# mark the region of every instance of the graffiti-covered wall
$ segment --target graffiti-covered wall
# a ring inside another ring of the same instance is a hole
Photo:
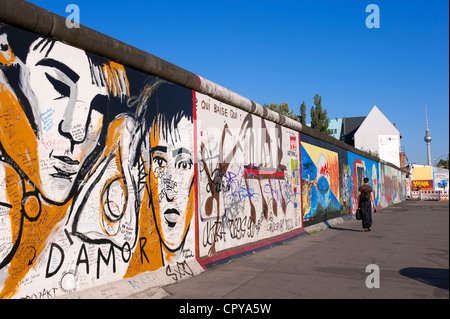
[[[194,184],[193,91],[140,72],[52,39],[6,25],[0,24],[0,199],[0,298],[27,297],[44,290],[53,296],[161,268],[174,262],[182,263],[186,258],[193,258],[195,249],[194,234],[192,223],[194,212]]]
[[[344,215],[348,215],[348,211],[350,206],[349,180],[350,174],[348,170],[346,151],[331,144],[309,136],[305,134],[301,134],[301,167],[303,216],[305,225],[309,225]]]
[[[332,143],[301,133],[301,169],[302,189],[303,221],[305,226],[344,215],[354,215],[358,207],[357,199],[359,187],[363,185],[363,181],[365,177],[369,178],[369,184],[372,188],[376,207],[382,208],[405,199],[406,195],[406,174],[400,170],[391,166],[355,153],[340,146],[338,141]]]
[[[199,257],[215,255],[225,250],[276,236],[302,227],[299,169],[299,133],[226,104],[222,103],[203,94],[196,93],[197,122],[198,186],[198,213]]]
[[[375,205],[378,206],[379,202],[380,189],[379,188],[379,163],[356,154],[352,152],[347,152],[348,158],[348,163],[350,171],[350,183],[349,183],[351,195],[351,213],[354,215],[358,207],[357,198],[359,187],[363,185],[363,181],[365,177],[369,178],[369,184],[372,188],[375,201]]]
[[[155,285],[171,283],[212,266],[218,261],[304,233],[304,227],[344,215],[350,216],[355,212],[357,191],[364,177],[370,178],[378,207],[384,207],[404,199],[405,175],[396,168],[366,157],[359,151],[322,137],[293,121],[194,74],[89,29],[74,30],[61,34],[61,19],[26,2],[19,2],[21,15],[7,14],[17,9],[12,0],[2,0],[0,16],[27,27],[20,28],[0,21],[0,298],[53,298],[128,278],[132,286],[140,275]],[[50,19],[33,23],[35,11]],[[37,24],[39,31],[31,32]],[[26,12],[34,12],[30,19]],[[109,49],[112,42],[116,50]]]
[[[398,203],[406,198],[406,179],[405,174],[403,174],[398,170],[390,166],[383,164],[379,164],[380,178],[379,183],[380,199],[379,204],[378,202],[379,207],[386,207],[395,203]]]

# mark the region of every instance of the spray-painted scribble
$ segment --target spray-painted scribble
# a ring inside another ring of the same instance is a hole
[[[298,160],[298,133],[239,110],[203,95],[197,93],[197,139],[199,170],[199,226],[200,256],[210,256],[229,248],[257,241],[301,227],[300,190]]]

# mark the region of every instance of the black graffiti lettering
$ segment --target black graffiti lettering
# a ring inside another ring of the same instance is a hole
[[[221,171],[220,169],[217,169],[213,171],[212,176],[212,181],[206,184],[206,192],[208,193],[217,194],[221,192],[228,192],[230,189],[230,183],[225,180],[224,179],[226,172]]]
[[[126,264],[129,261],[132,255],[130,244],[127,242],[125,242],[122,248],[122,259]],[[128,256],[125,255],[125,253],[128,253]]]
[[[50,252],[48,258],[46,270],[46,278],[48,278],[54,276],[60,269],[63,263],[64,259],[64,252],[62,248],[57,244],[56,243],[52,243],[50,247]],[[52,262],[53,248],[55,248],[60,252],[61,256],[59,263],[55,269],[53,271],[49,272]]]
[[[255,234],[256,225],[255,224],[251,218],[249,218],[248,221],[247,226],[248,232],[248,236],[249,238],[253,238]]]
[[[172,268],[169,264],[166,268],[166,275],[170,277],[175,281],[177,281],[181,279],[186,276],[193,276],[194,274],[192,270],[189,266],[185,260],[181,263],[177,262],[175,266],[174,264]]]
[[[293,221],[292,218],[287,218],[289,219],[285,219],[285,230],[288,231],[293,229],[294,227]]]
[[[52,299],[56,297],[55,293],[57,289],[58,288],[54,288],[46,289],[44,288],[41,292],[30,294],[32,295],[27,295],[20,299]]]
[[[61,246],[53,242],[50,247],[50,252],[48,258],[46,270],[46,278],[51,277],[58,273],[62,266],[64,262],[65,256],[64,251]],[[112,261],[113,272],[116,272],[116,267],[114,246],[111,243],[108,253],[107,257],[104,256],[100,248],[98,248],[97,263],[97,280],[100,276],[100,265],[102,260],[108,266]],[[86,274],[89,274],[90,269],[89,256],[85,243],[83,243],[79,251],[76,263],[77,269],[81,264],[85,264],[86,268]],[[121,251],[122,255],[122,260],[127,263],[130,259],[132,254],[130,245],[126,242],[123,247]],[[59,251],[60,257],[56,257],[56,251]],[[141,248],[146,244],[146,239]],[[145,257],[148,262],[147,256]]]
[[[97,279],[101,278],[100,277],[100,260],[103,260],[106,265],[109,265],[111,257],[112,257],[113,271],[114,274],[116,272],[116,268],[114,250],[114,246],[112,245],[110,245],[110,249],[107,257],[105,258],[100,248],[98,248],[97,265]]]
[[[77,262],[76,261],[77,268],[80,264],[85,263],[86,265],[86,273],[89,274],[89,263],[86,248],[84,242],[81,247],[78,255]],[[82,253],[84,253],[84,257],[82,260]]]
[[[215,242],[219,241],[223,238],[225,238],[226,232],[224,231],[222,222],[218,221],[208,221],[205,226],[204,228],[203,237],[203,246],[205,247],[209,245],[213,245]]]
[[[238,239],[244,238],[246,233],[246,229],[245,225],[247,220],[247,216],[243,218],[245,219],[238,218],[229,220],[230,224],[230,234],[231,238]]]
[[[202,100],[201,104],[201,108],[203,109],[210,110],[210,103],[208,103]],[[196,106],[198,101],[196,97],[196,99]]]
[[[147,238],[143,237],[141,237],[139,238],[140,250],[141,260],[141,264],[144,264],[143,259],[144,256],[147,262],[148,264],[149,262],[149,260],[144,250],[144,246],[145,246],[147,242]]]
[[[226,235],[229,231],[230,238],[240,240],[247,236],[247,237],[251,238],[255,237],[256,225],[253,221],[248,215],[244,217],[230,218],[225,217],[220,221],[207,221],[204,227],[203,236],[203,246],[213,245],[215,243],[222,240],[226,242]]]

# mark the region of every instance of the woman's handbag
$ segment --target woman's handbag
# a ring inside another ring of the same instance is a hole
[[[361,212],[360,208],[358,208],[356,212],[355,216],[357,220],[361,220],[362,219]]]

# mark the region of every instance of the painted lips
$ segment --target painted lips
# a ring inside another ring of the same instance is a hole
[[[177,224],[180,213],[175,209],[169,209],[164,212],[164,218],[166,221],[169,227],[172,228]]]
[[[72,176],[77,174],[77,171],[73,172],[66,170],[60,168],[56,166],[53,166],[56,171],[56,173],[50,174],[50,176],[58,178],[66,179],[67,180],[72,181]],[[54,156],[52,157],[68,165],[72,165],[77,166],[81,163],[77,160],[74,160],[69,157],[65,156]]]

